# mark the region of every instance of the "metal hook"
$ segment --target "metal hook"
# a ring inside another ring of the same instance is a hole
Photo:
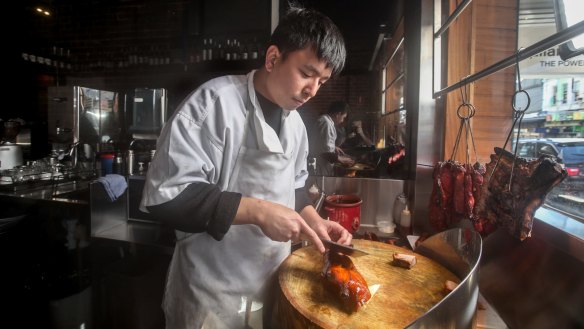
[[[454,146],[453,151],[449,160],[453,160],[456,153],[460,144],[460,141],[462,136],[463,128],[466,134],[466,143],[467,159],[467,163],[470,162],[469,141],[469,136],[471,137],[471,141],[475,150],[475,154],[478,162],[478,156],[476,152],[476,147],[470,126],[470,119],[474,116],[476,112],[476,108],[472,104],[468,103],[463,103],[458,107],[457,111],[457,115],[461,121]],[[462,111],[465,107],[467,111],[464,115]]]
[[[474,106],[472,104],[468,103],[462,103],[457,109],[457,116],[461,119],[468,119],[472,118],[475,114],[476,110]],[[466,108],[468,109],[466,114],[464,115],[463,115],[461,110],[464,108]]]
[[[469,104],[469,93],[468,89],[469,87],[467,81],[470,75],[467,75],[461,79],[462,84],[460,88],[462,104],[464,105]]]
[[[517,134],[515,140],[514,155],[513,162],[511,168],[508,187],[508,191],[511,192],[511,188],[512,184],[515,165],[517,157],[518,147],[518,143],[520,135],[521,124],[526,111],[529,107],[531,102],[530,96],[528,92],[522,89],[521,82],[519,63],[520,53],[523,48],[520,48],[516,54],[516,72],[518,81],[517,86],[518,88],[513,95],[512,100],[512,105],[514,116],[514,120],[510,131],[503,146],[503,150],[505,150],[514,131],[516,124],[517,126]],[[516,99],[519,94],[525,94],[527,98],[527,103],[524,109],[518,109],[516,105]],[[503,153],[501,152],[489,177],[489,183],[491,179],[498,166]]]
[[[469,101],[469,85],[466,81],[470,76],[466,76],[461,79],[461,85],[460,89],[462,102],[457,109],[456,113],[460,121],[460,125],[450,159],[452,161],[458,149],[462,137],[463,129],[464,129],[466,140],[466,163],[470,163],[470,152],[469,145],[471,141],[475,152],[475,156],[478,163],[478,154],[476,150],[476,146],[470,125],[470,119],[476,114],[476,109]]]
[[[512,101],[512,107],[516,116],[519,114],[523,114],[529,108],[531,101],[529,93],[525,90],[519,89],[513,94]],[[527,98],[527,103],[524,109],[518,109],[516,105],[516,101],[517,97],[520,94],[525,94]]]
[[[518,85],[519,88],[518,89],[519,91],[523,90],[521,84],[521,79],[519,65],[520,60],[519,62],[520,55],[519,57],[520,52],[524,49],[523,48],[522,46],[516,53],[516,70]]]

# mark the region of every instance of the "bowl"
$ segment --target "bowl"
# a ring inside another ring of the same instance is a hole
[[[396,224],[390,221],[378,221],[377,224],[378,229],[380,232],[387,233],[393,233],[395,229]]]

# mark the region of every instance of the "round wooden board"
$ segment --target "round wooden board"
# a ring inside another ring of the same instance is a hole
[[[278,304],[278,317],[281,328],[305,329],[310,328],[338,329],[363,328],[403,328],[422,315],[445,296],[444,284],[447,279],[457,283],[461,281],[452,273],[431,259],[419,255],[410,250],[384,243],[365,240],[353,239],[354,247],[366,251],[368,255],[352,259],[355,266],[367,282],[369,287],[379,283],[379,288],[367,304],[355,312],[349,313],[343,307],[338,296],[326,288],[321,274],[324,264],[322,255],[311,245],[297,250],[284,261],[279,270],[279,280],[280,294]],[[391,265],[393,252],[417,255],[417,263],[411,270]]]

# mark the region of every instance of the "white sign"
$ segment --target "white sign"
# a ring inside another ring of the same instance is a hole
[[[526,78],[530,75],[544,76],[555,75],[567,75],[584,74],[584,56],[577,56],[563,61],[559,56],[557,47],[555,47],[544,51],[530,58],[525,60],[520,63],[521,76]]]
[[[553,76],[560,76],[584,74],[584,56],[582,55],[571,58],[564,61],[560,57],[558,51],[558,46],[545,50],[527,59],[523,60],[520,64],[521,78],[550,78]],[[519,37],[519,43],[520,47],[526,47],[543,39],[555,33],[555,26],[551,23],[550,25],[520,26]]]

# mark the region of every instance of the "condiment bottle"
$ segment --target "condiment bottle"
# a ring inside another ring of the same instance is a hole
[[[402,212],[400,218],[400,231],[402,235],[407,235],[411,234],[411,214],[407,206],[407,204],[405,208]]]
[[[123,175],[124,175],[124,161],[123,156],[121,153],[117,152],[115,155],[112,166],[112,171],[114,174]]]
[[[127,173],[128,175],[132,175],[134,174],[135,158],[134,151],[132,150],[128,150],[127,153],[127,163],[126,161],[127,169]]]
[[[395,223],[398,228],[400,224],[400,217],[402,212],[405,208],[407,204],[407,199],[405,194],[401,192],[396,198],[393,205],[393,210],[392,214],[393,220]]]

